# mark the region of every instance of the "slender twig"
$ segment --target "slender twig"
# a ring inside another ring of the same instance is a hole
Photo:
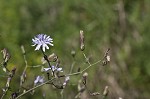
[[[92,66],[93,66],[101,62],[103,60],[100,60],[90,65],[86,68],[81,71],[82,73],[88,69]]]
[[[24,59],[25,65],[25,67],[23,71],[22,75],[25,73],[28,66],[28,63],[26,58],[26,54],[23,44],[21,47]]]
[[[21,48],[24,60],[25,64],[25,66],[21,76],[20,77],[20,89],[21,87],[25,80],[24,81],[24,76],[28,67],[28,63],[26,57],[26,53],[23,45],[22,44]]]
[[[83,55],[86,60],[87,61],[90,66],[92,64],[90,63],[88,58],[87,57],[83,51]]]
[[[60,93],[61,95],[61,99],[65,98],[64,97],[63,93],[64,91],[64,89],[62,89]]]
[[[45,82],[34,87],[30,89],[25,92],[24,92],[14,99],[17,99],[21,97],[29,92],[42,86],[50,82],[54,79],[56,78],[53,78]]]
[[[75,60],[71,65],[71,67],[69,73],[72,73],[73,68],[75,64]]]
[[[98,60],[98,61],[90,65],[86,68],[79,72],[77,72],[65,75],[66,76],[71,76],[81,74],[88,69],[93,66],[101,62],[103,60]]]
[[[35,68],[40,67],[44,65],[36,65],[34,66],[28,66],[26,67]]]

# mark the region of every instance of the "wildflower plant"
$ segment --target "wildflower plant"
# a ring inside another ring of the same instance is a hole
[[[10,99],[17,99],[24,96],[24,95],[29,93],[32,92],[36,91],[36,89],[47,84],[49,84],[53,86],[57,89],[61,89],[61,98],[63,98],[63,94],[64,90],[68,85],[69,87],[69,81],[70,81],[72,76],[81,75],[82,75],[81,79],[79,79],[79,83],[77,84],[78,90],[78,92],[76,96],[72,98],[80,98],[80,96],[85,90],[88,91],[89,95],[93,96],[100,95],[101,95],[102,98],[105,98],[108,94],[108,85],[104,90],[104,92],[91,92],[87,85],[88,74],[86,71],[93,66],[100,63],[104,66],[110,62],[109,49],[107,49],[102,59],[97,61],[93,63],[91,63],[89,59],[84,52],[85,48],[85,43],[84,45],[85,40],[84,37],[84,33],[81,29],[80,34],[80,48],[82,53],[84,57],[86,62],[87,62],[88,66],[82,70],[79,69],[77,72],[73,72],[73,67],[74,69],[75,62],[72,63],[69,73],[65,73],[67,72],[60,66],[60,60],[56,54],[54,53],[48,56],[45,52],[50,49],[50,46],[54,46],[53,41],[53,39],[49,36],[45,34],[39,34],[33,37],[32,42],[32,46],[34,46],[36,51],[38,50],[41,51],[41,52],[43,56],[41,65],[33,66],[30,67],[40,67],[43,74],[44,75],[35,75],[35,78],[33,82],[33,86],[30,88],[24,88],[23,86],[27,80],[26,71],[30,66],[27,61],[26,56],[26,52],[23,45],[21,48],[23,54],[25,65],[24,69],[20,77],[20,86],[17,88],[20,90],[15,90],[10,93],[12,93],[10,97]],[[7,93],[10,88],[11,82],[15,74],[17,68],[15,67],[11,70],[8,69],[7,66],[8,61],[9,63],[10,55],[7,49],[5,47],[2,51],[3,57],[3,62],[1,63],[3,71],[8,75],[8,78],[6,82],[6,86],[2,89],[3,93],[1,97],[1,99],[5,99],[4,98],[7,94]],[[74,59],[76,53],[77,52],[73,51],[71,53]],[[52,63],[53,61],[53,65],[51,65]]]

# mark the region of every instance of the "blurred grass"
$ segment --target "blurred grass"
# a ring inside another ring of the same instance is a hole
[[[124,98],[133,99],[140,99],[138,98],[147,99],[150,97],[149,93],[150,89],[149,79],[150,75],[149,49],[150,49],[149,43],[150,31],[149,26],[150,14],[149,10],[150,2],[149,0],[132,0],[134,1],[126,0],[86,0],[82,1],[78,0],[45,0],[41,1],[37,0],[6,0],[0,0],[0,49],[8,48],[12,56],[8,66],[9,70],[15,66],[17,67],[17,76],[13,79],[12,84],[12,91],[16,91],[18,87],[19,82],[19,78],[25,66],[22,53],[21,52],[20,46],[24,44],[27,54],[27,60],[29,65],[33,65],[40,64],[42,55],[39,51],[34,51],[34,47],[31,46],[32,44],[31,40],[34,35],[41,33],[45,33],[51,36],[54,40],[54,45],[56,45],[46,52],[48,54],[55,53],[59,56],[62,65],[64,69],[68,72],[73,59],[70,53],[72,49],[76,51],[76,60],[77,62],[73,71],[76,72],[78,67],[84,68],[87,66],[84,62],[84,58],[79,48],[79,31],[82,29],[85,33],[85,45],[86,49],[85,51],[86,55],[91,56],[91,62],[95,62],[95,61],[100,59],[107,48],[111,48],[111,62],[109,66],[103,67],[99,64],[93,67],[87,71],[89,74],[88,82],[89,88],[93,91],[98,91],[102,92],[104,87],[107,85],[110,86],[110,94],[109,98],[117,98],[120,96]],[[29,94],[21,98],[23,99],[32,98],[41,99],[42,95],[42,90],[44,90],[46,94],[46,99],[52,98],[56,99],[60,98],[60,90],[53,89],[51,86],[46,85],[41,88],[43,89],[38,89],[33,96]],[[74,97],[77,93],[77,83],[80,77],[81,76],[73,77],[72,76],[70,84],[74,84],[67,87],[64,92],[64,99],[70,99]],[[27,68],[27,81],[26,85],[27,87],[31,86],[35,76],[39,74],[41,68]],[[5,85],[7,79],[0,77],[0,89]],[[101,97],[89,97],[98,99]],[[1,75],[5,74],[0,70]],[[0,58],[2,62],[2,54]]]

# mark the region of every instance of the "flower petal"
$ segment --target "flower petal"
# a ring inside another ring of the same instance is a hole
[[[41,46],[41,44],[37,45],[37,46],[35,50],[39,50]]]

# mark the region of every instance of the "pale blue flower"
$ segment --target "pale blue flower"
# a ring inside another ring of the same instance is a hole
[[[51,66],[51,68],[43,68],[43,71],[47,72],[47,71],[51,70],[52,67],[52,71],[64,72],[61,70],[63,69],[55,66]]]
[[[32,40],[33,45],[32,46],[36,46],[35,50],[39,50],[40,48],[42,48],[42,50],[45,52],[45,47],[46,49],[49,49],[48,45],[50,45],[50,46],[54,46],[52,43],[53,42],[53,39],[49,37],[51,37],[46,35],[46,34],[39,34],[34,37]],[[37,46],[36,45],[37,45]]]
[[[34,81],[35,86],[37,83],[43,83],[44,81],[44,77],[42,76],[37,76],[35,80]]]

